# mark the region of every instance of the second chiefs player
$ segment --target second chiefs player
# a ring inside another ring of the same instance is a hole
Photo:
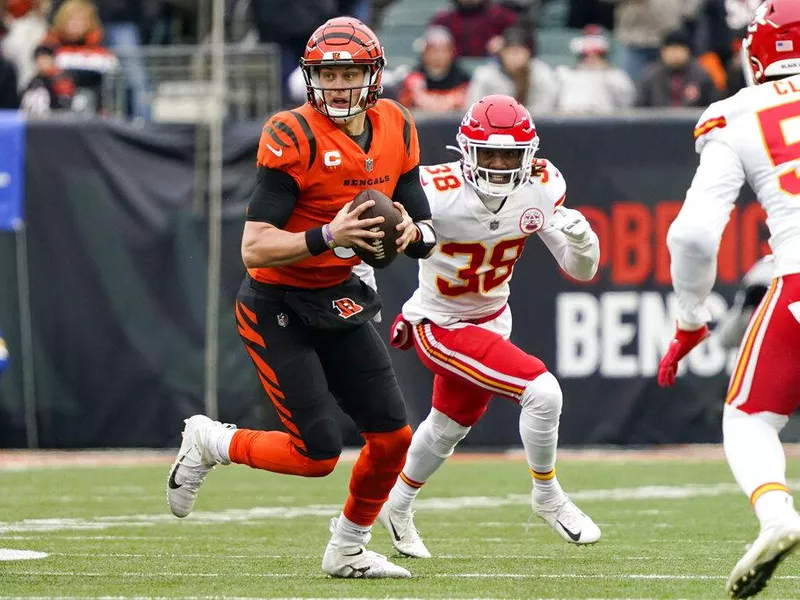
[[[596,542],[602,534],[594,522],[574,505],[561,488],[554,473],[562,395],[560,385],[541,361],[509,342],[512,323],[508,300],[513,269],[529,236],[537,233],[565,272],[582,281],[593,278],[599,263],[599,240],[581,213],[562,206],[566,191],[565,181],[554,165],[544,160],[533,161],[540,142],[528,109],[511,97],[491,94],[473,105],[464,117],[457,138],[462,155],[462,161],[422,168],[421,178],[430,203],[439,242],[432,257],[420,263],[419,286],[392,326],[392,345],[404,349],[414,346],[422,362],[435,374],[431,412],[415,432],[404,468],[379,516],[398,552],[415,557],[431,556],[413,524],[411,506],[424,482],[441,466],[484,413],[492,396],[499,395],[520,404],[519,429],[533,481],[532,502],[535,513],[570,543],[585,544]]]
[[[732,570],[725,587],[730,598],[749,598],[761,592],[781,562],[800,548],[800,519],[786,475],[786,457],[779,435],[792,415],[800,411],[800,202],[800,148],[797,125],[800,120],[800,3],[795,0],[767,0],[757,7],[743,43],[744,66],[750,86],[708,107],[695,128],[695,146],[701,158],[684,203],[666,236],[671,258],[671,276],[678,307],[676,332],[659,366],[658,383],[665,387],[675,384],[680,361],[709,335],[710,314],[705,302],[714,287],[720,240],[743,185],[748,182],[766,213],[772,259],[764,278],[772,282],[755,309],[741,339],[736,366],[731,375],[722,418],[723,444],[727,462],[741,490],[746,494],[759,523],[759,533]]]
[[[393,101],[379,99],[385,58],[375,33],[355,19],[340,16],[325,23],[310,38],[301,65],[306,81],[309,102],[294,110],[278,113],[265,125],[259,147],[257,181],[248,209],[242,242],[242,259],[249,270],[236,300],[237,327],[266,392],[283,424],[286,432],[235,429],[198,414],[186,420],[181,449],[169,475],[167,494],[171,510],[179,518],[189,514],[206,475],[214,466],[238,463],[273,472],[319,478],[332,472],[343,447],[337,419],[337,405],[354,420],[366,442],[353,469],[347,500],[340,516],[330,521],[331,538],[322,558],[322,569],[331,576],[358,578],[410,577],[409,571],[366,549],[371,528],[402,467],[411,438],[404,403],[386,348],[370,322],[381,307],[375,292],[351,272],[357,262],[352,245],[375,251],[368,242],[384,233],[371,231],[384,217],[359,220],[360,214],[375,203],[367,201],[350,214],[351,201],[362,189],[375,188],[391,198],[404,215],[397,249],[412,258],[426,258],[435,244],[428,203],[418,176],[419,149],[415,126],[408,111]]]

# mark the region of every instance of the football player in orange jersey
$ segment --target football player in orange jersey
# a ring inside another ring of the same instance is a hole
[[[353,468],[347,499],[341,515],[330,522],[332,536],[323,556],[322,569],[331,576],[361,578],[410,577],[409,571],[366,549],[372,526],[402,468],[411,437],[402,396],[386,348],[370,322],[381,307],[376,293],[351,272],[360,259],[354,258],[353,245],[374,251],[370,243],[384,233],[370,230],[384,218],[358,219],[373,202],[368,201],[350,213],[351,200],[363,189],[375,189],[392,198],[403,215],[397,249],[413,258],[427,258],[435,245],[430,209],[418,175],[419,149],[416,129],[409,112],[394,101],[379,99],[385,58],[379,41],[370,29],[352,17],[330,19],[312,35],[301,62],[309,99],[302,107],[274,115],[264,128],[258,151],[256,184],[248,209],[241,250],[248,272],[236,300],[237,326],[264,388],[285,428],[286,432],[237,429],[198,414],[186,420],[182,445],[168,481],[168,499],[172,512],[181,518],[189,514],[205,476],[217,464],[239,463],[274,472],[311,477],[327,476],[335,467],[343,445],[336,417],[336,404],[353,419],[366,442]]]

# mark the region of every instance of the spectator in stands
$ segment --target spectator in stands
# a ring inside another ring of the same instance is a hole
[[[18,90],[23,91],[36,73],[36,67],[33,55],[35,49],[47,32],[48,26],[41,0],[6,0],[8,33],[2,42],[2,51],[5,57],[16,66]]]
[[[559,81],[559,89],[557,108],[559,112],[575,114],[606,114],[629,108],[633,105],[636,95],[635,85],[624,71],[611,65],[608,57],[609,47],[609,40],[603,28],[597,25],[590,25],[585,27],[581,36],[571,40],[570,49],[577,57],[577,65],[573,67],[560,66],[556,70],[556,75]]]
[[[75,91],[75,85],[71,78],[56,67],[53,49],[49,46],[41,45],[34,50],[35,62],[37,69],[36,74],[30,82],[21,99],[20,107],[27,115],[35,117],[42,117],[50,114],[54,111],[70,110]]]
[[[713,82],[708,74],[692,56],[687,33],[681,29],[668,34],[664,38],[660,52],[660,61],[650,66],[640,84],[637,105],[644,107],[704,107],[719,98]]]
[[[732,53],[732,33],[726,22],[725,0],[705,0],[693,20],[687,22],[686,26],[691,38],[691,47],[700,65],[708,72],[718,91],[723,94],[727,88],[727,76],[725,64],[730,60]]]
[[[142,40],[146,31],[155,23],[161,6],[160,0],[92,0],[96,3],[98,17],[104,28],[104,39],[108,46],[119,58],[127,86],[130,91],[130,115],[146,118],[150,115],[146,105],[146,96],[149,85],[141,50]],[[65,0],[57,0],[55,7],[63,4]]]
[[[432,111],[460,111],[465,107],[466,92],[470,77],[461,67],[455,52],[455,43],[449,30],[440,26],[433,26],[428,28],[421,42],[420,64],[404,80],[398,100],[408,108]]]
[[[298,65],[300,57],[302,57],[309,38],[319,25],[338,15],[339,6],[337,0],[253,0],[251,5],[261,43],[274,43],[279,45],[281,53],[281,80],[285,103],[289,101],[288,92],[289,77]]]
[[[704,0],[603,0],[615,4],[615,37],[619,44],[617,52],[620,66],[626,71],[633,81],[638,82],[647,66],[659,58],[659,45],[665,34],[680,27],[684,21],[693,19],[699,7]]]
[[[446,27],[453,35],[455,42],[457,55],[467,57],[481,57],[494,54],[501,44],[501,36],[504,31],[517,23],[517,14],[508,8],[490,3],[489,0],[452,0],[455,5],[454,9],[443,11],[436,15],[430,24]]]
[[[490,94],[503,94],[512,96],[527,107],[534,116],[544,113],[552,112],[555,108],[558,91],[558,84],[554,71],[544,62],[534,57],[533,50],[534,46],[532,37],[524,30],[514,27],[506,30],[503,35],[501,48],[498,53],[497,60],[478,67],[473,74],[467,93],[467,106]]]
[[[53,18],[53,26],[43,43],[53,49],[56,67],[73,77],[77,90],[72,105],[74,110],[92,114],[101,108],[102,100],[102,82],[105,75],[117,69],[119,64],[117,57],[102,45],[103,32],[94,3],[89,0],[66,0],[59,8]]]

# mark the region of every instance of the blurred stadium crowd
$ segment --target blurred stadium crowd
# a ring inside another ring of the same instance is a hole
[[[226,0],[226,43],[242,49],[258,49],[260,44],[275,44],[281,51],[276,59],[281,89],[273,92],[286,105],[305,102],[305,86],[297,65],[310,33],[330,17],[349,13],[374,27],[386,48],[389,63],[384,78],[385,94],[416,110],[435,112],[459,111],[488,93],[509,93],[528,106],[534,114],[608,114],[639,107],[702,107],[745,86],[738,52],[747,22],[760,0]],[[104,103],[103,83],[113,72],[125,83],[125,116],[148,118],[152,75],[142,53],[147,49],[209,43],[210,0],[0,0],[0,109],[20,109],[34,117],[56,113],[110,114]]]

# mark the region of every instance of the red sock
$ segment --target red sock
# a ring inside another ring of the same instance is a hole
[[[301,454],[289,434],[276,431],[262,431],[243,429],[237,429],[233,436],[229,450],[229,455],[232,462],[247,465],[251,467],[277,473],[297,475],[308,477],[320,477],[325,476],[332,472],[338,460],[338,457],[320,460],[315,460]]]
[[[407,451],[412,439],[412,429],[408,425],[398,430],[386,433],[363,433],[366,443],[362,449],[354,466],[350,483],[350,490],[343,512],[344,516],[352,522],[362,526],[370,526],[374,523],[381,508],[386,501],[404,465]]]

